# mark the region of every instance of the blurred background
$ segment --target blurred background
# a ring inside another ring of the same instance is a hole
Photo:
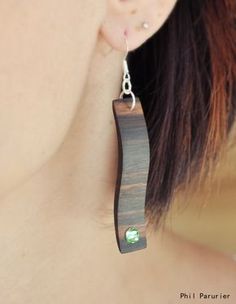
[[[179,194],[173,204],[167,218],[167,227],[183,237],[206,245],[214,249],[236,256],[236,142],[232,135],[228,146],[224,154],[217,164],[213,179],[209,179],[205,182],[204,186],[199,189],[191,190],[187,195]]]

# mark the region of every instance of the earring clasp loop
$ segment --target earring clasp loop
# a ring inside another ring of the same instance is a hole
[[[120,95],[120,98],[123,98],[124,95],[131,95],[132,99],[131,112],[135,107],[136,103],[136,99],[134,93],[132,92],[132,88],[131,79],[130,75],[127,61],[127,57],[129,52],[129,48],[127,38],[125,34],[126,51],[125,58],[124,56],[123,63],[123,78],[122,87],[122,91]]]

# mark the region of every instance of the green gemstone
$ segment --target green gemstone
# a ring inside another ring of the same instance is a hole
[[[139,241],[140,237],[140,235],[138,229],[135,227],[131,227],[127,229],[125,233],[125,238],[127,242],[127,243],[132,244],[133,244]]]

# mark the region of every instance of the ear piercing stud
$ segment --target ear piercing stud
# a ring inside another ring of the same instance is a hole
[[[150,26],[148,22],[144,21],[138,26],[137,27],[136,29],[139,31],[146,30],[148,30]]]
[[[141,28],[145,30],[149,29],[149,23],[145,21],[143,22],[142,23]]]

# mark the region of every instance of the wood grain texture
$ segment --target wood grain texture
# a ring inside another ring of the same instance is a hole
[[[149,169],[150,155],[149,142],[146,124],[141,104],[138,98],[136,98],[136,108],[132,111],[130,110],[132,102],[132,99],[118,99],[113,101],[113,111],[116,123],[118,143],[119,155],[117,180],[114,205],[114,214],[116,237],[119,249],[121,253],[125,253],[145,248],[147,246],[146,237],[145,209],[146,193],[146,189]],[[133,244],[127,243],[125,237],[125,233],[128,228],[134,226],[139,230],[140,238],[138,242]]]

